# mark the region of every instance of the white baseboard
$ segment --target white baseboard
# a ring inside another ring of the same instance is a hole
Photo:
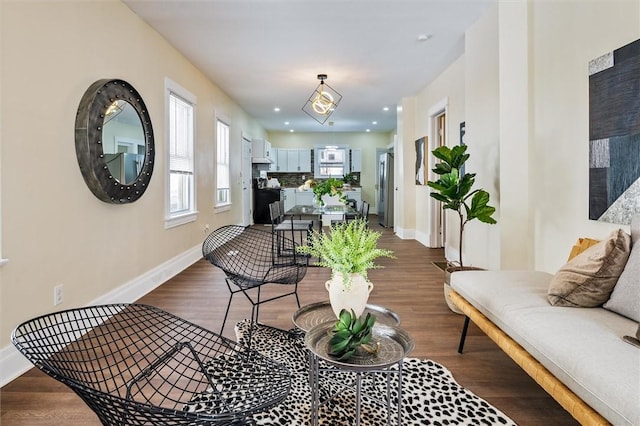
[[[201,244],[186,251],[126,283],[91,302],[86,306],[115,303],[132,303],[170,279],[202,258]],[[34,366],[12,345],[0,349],[0,387],[5,385],[19,376]]]
[[[457,262],[459,258],[459,253],[458,249],[448,245],[445,245],[445,258],[449,261],[453,261]]]
[[[402,239],[415,239],[415,230],[413,229],[407,229],[399,227],[395,227],[395,232],[398,237]]]
[[[418,231],[416,231],[415,234],[415,239],[419,242],[426,247],[430,248],[430,235],[426,233]]]

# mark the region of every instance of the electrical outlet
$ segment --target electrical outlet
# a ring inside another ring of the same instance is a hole
[[[54,301],[53,299],[54,306],[59,305],[63,302],[63,285],[61,284],[55,287],[54,288]]]

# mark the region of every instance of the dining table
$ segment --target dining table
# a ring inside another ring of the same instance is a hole
[[[322,230],[323,223],[322,219],[323,215],[341,216],[344,221],[345,214],[356,214],[358,211],[351,206],[344,204],[333,204],[331,205],[325,205],[321,206],[313,205],[296,205],[285,212],[285,215],[289,217],[296,217],[301,218],[306,217],[310,217],[319,222],[319,230]]]

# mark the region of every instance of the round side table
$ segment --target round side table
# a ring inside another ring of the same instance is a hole
[[[335,398],[340,393],[355,386],[356,425],[361,426],[362,395],[371,398],[384,404],[387,409],[387,423],[391,425],[392,408],[391,388],[395,385],[398,395],[397,407],[397,425],[401,426],[401,407],[402,369],[403,359],[414,349],[414,341],[405,331],[396,326],[376,324],[373,329],[373,337],[372,342],[381,344],[379,350],[376,354],[362,353],[357,352],[353,357],[346,361],[339,361],[328,354],[331,331],[335,320],[316,325],[306,333],[305,342],[308,349],[310,368],[310,382],[312,393],[312,408],[311,419],[314,426],[318,425],[320,406]],[[385,394],[381,396],[363,388],[362,380],[364,376],[372,376],[375,380],[376,376],[384,376],[385,384]],[[326,401],[320,402],[320,391],[321,380],[335,386],[337,389]],[[344,378],[344,372],[351,372],[355,374],[355,381],[348,383],[340,382],[340,374]]]
[[[329,301],[322,301],[304,306],[293,314],[292,320],[296,327],[306,332],[310,330],[315,326],[326,322],[333,321],[334,323],[338,320],[335,315],[332,309]],[[380,324],[392,326],[398,326],[400,323],[400,317],[394,312],[381,306],[371,304],[367,304],[362,315],[369,313],[376,316],[376,324]]]

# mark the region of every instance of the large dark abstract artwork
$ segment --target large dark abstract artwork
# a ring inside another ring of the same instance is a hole
[[[640,39],[589,62],[589,219],[619,224],[628,224],[633,213],[640,210]]]

